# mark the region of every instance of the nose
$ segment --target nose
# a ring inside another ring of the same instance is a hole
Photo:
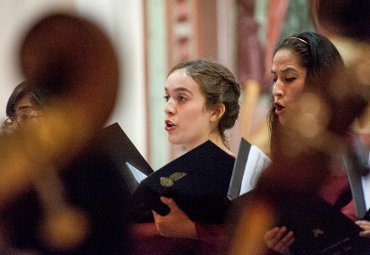
[[[282,81],[281,83],[278,79],[274,84],[272,90],[272,92],[274,99],[275,100],[282,97],[284,94],[283,86]]]
[[[165,107],[164,109],[166,114],[175,114],[176,112],[175,102],[170,98],[167,102],[166,101]]]

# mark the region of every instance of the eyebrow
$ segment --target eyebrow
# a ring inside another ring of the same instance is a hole
[[[21,109],[33,108],[33,106],[31,105],[22,105],[20,106],[16,109],[23,110]]]
[[[174,89],[174,92],[178,92],[176,93],[181,92],[186,92],[192,94],[193,94],[192,91],[189,90],[189,89],[181,87]],[[169,89],[165,88],[165,92],[168,92],[168,90]]]
[[[298,70],[292,67],[287,67],[279,71],[285,73],[291,71],[297,72]],[[271,69],[271,73],[275,73],[277,72]]]

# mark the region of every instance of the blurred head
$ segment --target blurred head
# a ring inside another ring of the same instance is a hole
[[[329,100],[332,92],[331,83],[338,71],[344,67],[344,63],[340,54],[334,45],[325,37],[313,32],[303,32],[305,33],[295,34],[290,37],[284,39],[277,44],[275,50],[272,67],[273,85],[273,95],[274,103],[270,111],[270,128],[272,132],[276,128],[278,124],[286,125],[287,117],[291,117],[291,113],[296,111],[297,102],[305,91],[311,91],[315,93],[325,100]],[[309,108],[307,103],[306,107],[307,113]],[[271,142],[272,147],[274,142]]]
[[[330,32],[358,40],[363,41],[370,42],[370,1],[366,0],[356,0],[356,2],[349,0],[319,0],[318,3],[318,8],[317,13],[320,24],[330,31]]]
[[[6,108],[6,112],[7,118],[4,123],[4,128],[3,126],[5,132],[10,132],[16,129],[21,126],[27,121],[31,119],[35,118],[41,115],[43,108],[49,104],[49,99],[48,94],[43,92],[39,89],[33,88],[26,82],[23,82],[16,86],[8,100]]]
[[[345,126],[341,123],[350,123],[363,112],[370,100],[370,74],[369,76],[370,63],[370,0],[360,0],[356,1],[348,0],[319,0],[316,7],[318,23],[326,31],[335,36],[340,36],[342,41],[344,40],[349,44],[348,49],[350,54],[350,61],[348,61],[347,70],[337,82],[337,86],[341,86],[347,90],[348,97],[353,97],[347,104],[341,103],[343,110],[340,117],[333,123],[332,127]]]
[[[221,137],[224,144],[226,143],[225,130],[229,129],[234,126],[239,113],[239,107],[240,88],[233,74],[225,67],[219,64],[204,60],[182,62],[176,65],[170,70],[165,87],[165,98],[167,102],[165,107],[166,117],[166,129],[168,133],[170,142],[176,144],[193,144],[193,147],[205,141],[214,135]]]
[[[79,113],[77,121],[82,117],[88,128],[101,128],[110,115],[115,104],[119,81],[118,61],[113,47],[107,35],[94,23],[79,17],[67,14],[58,13],[48,15],[32,26],[25,36],[20,48],[20,64],[25,77],[35,86],[43,90],[49,90],[54,102],[61,103],[60,110],[64,109],[72,114]],[[70,106],[74,111],[65,108]]]

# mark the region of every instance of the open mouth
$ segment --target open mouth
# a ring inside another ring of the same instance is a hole
[[[174,123],[169,120],[166,120],[165,123],[165,127],[166,129],[170,129],[174,127],[176,125]]]
[[[284,109],[285,107],[279,103],[278,102],[274,102],[275,112],[277,114],[281,113]]]

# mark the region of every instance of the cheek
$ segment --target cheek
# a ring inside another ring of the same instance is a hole
[[[193,105],[188,104],[186,108],[183,108],[183,112],[182,110],[181,115],[184,119],[190,120],[192,122],[196,119],[202,118],[203,114],[204,116],[204,111],[202,107],[197,104],[191,104]]]
[[[289,93],[289,96],[288,97],[290,101],[295,101],[299,99],[299,98],[303,93],[303,86],[296,86],[298,87],[291,88],[288,93]]]

